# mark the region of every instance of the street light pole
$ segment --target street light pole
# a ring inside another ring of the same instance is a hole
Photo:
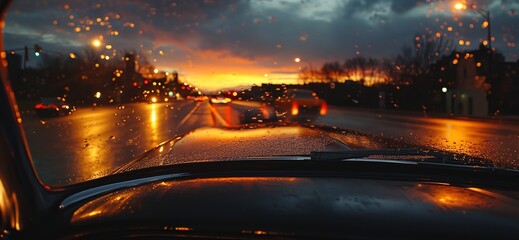
[[[490,115],[496,112],[496,95],[495,91],[497,88],[496,82],[494,82],[493,75],[493,51],[492,44],[491,21],[491,17],[489,9],[483,9],[479,7],[475,4],[471,4],[471,8],[477,12],[483,17],[486,22],[487,34],[487,44],[485,44],[488,48],[487,54],[488,58],[488,70],[486,76],[485,82],[490,84],[490,89],[487,93],[487,99],[489,104],[488,111],[489,116]],[[455,6],[456,9],[461,10],[466,9],[466,5],[458,2]]]
[[[486,82],[491,86],[490,90],[487,93],[487,97],[489,105],[488,112],[489,116],[490,115],[496,112],[496,95],[495,90],[497,90],[497,86],[493,78],[493,54],[492,41],[491,24],[490,11],[487,9],[486,11],[480,8],[475,5],[472,5],[472,8],[478,12],[486,21],[487,35],[487,42],[488,50],[487,54],[488,58],[488,70],[486,78]]]

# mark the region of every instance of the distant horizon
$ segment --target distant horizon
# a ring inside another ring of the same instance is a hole
[[[301,67],[311,67],[317,71],[325,62],[342,61],[358,56],[369,57],[380,59],[393,57],[400,53],[404,45],[413,45],[415,36],[435,36],[453,42],[453,49],[445,49],[441,51],[465,51],[477,48],[486,37],[486,29],[482,27],[484,19],[477,12],[468,10],[463,12],[454,10],[452,2],[404,1],[400,0],[354,1],[318,0],[301,1],[297,0],[273,1],[186,1],[120,2],[109,0],[94,4],[87,2],[52,1],[53,7],[46,1],[15,0],[6,18],[4,41],[6,49],[18,48],[37,44],[48,51],[61,51],[67,55],[88,46],[95,46],[104,55],[117,58],[119,53],[131,49],[143,53],[152,64],[162,71],[176,71],[191,84],[207,90],[274,82],[297,83],[297,73]],[[501,0],[495,1],[479,0],[477,4],[491,12],[493,45],[509,61],[516,62],[519,58],[519,49],[516,36],[519,32],[518,15],[519,3]],[[294,58],[302,58],[304,62],[295,63]]]

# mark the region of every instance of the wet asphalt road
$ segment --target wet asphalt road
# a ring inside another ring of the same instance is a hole
[[[163,103],[153,104],[139,103],[120,106],[112,106],[92,108],[82,108],[70,115],[61,117],[40,119],[33,114],[25,117],[23,123],[35,166],[43,181],[51,185],[60,185],[77,182],[110,174],[113,170],[123,165],[128,161],[163,142],[176,136],[185,134],[194,129],[212,126],[216,127],[225,126],[221,119],[215,118],[211,105],[206,102],[178,101],[171,103]]]
[[[349,129],[369,134],[398,140],[451,152],[460,153],[483,158],[493,161],[498,166],[502,167],[519,169],[519,118],[513,119],[494,119],[453,117],[442,115],[437,116],[417,113],[411,113],[343,108],[331,108],[328,115],[317,122],[321,124]]]
[[[240,122],[239,115],[248,109],[256,107],[237,103],[222,105],[212,105],[207,102],[177,101],[169,103],[148,104],[144,103],[129,104],[122,106],[108,106],[93,108],[81,108],[69,116],[41,119],[32,114],[25,115],[22,124],[26,133],[35,166],[42,180],[50,185],[65,185],[107,175],[130,160],[163,142],[201,127],[228,127],[239,126]],[[380,112],[334,107],[330,107],[328,115],[320,118],[315,123],[349,129],[369,134],[391,138],[408,142],[486,158],[506,166],[519,164],[518,150],[519,142],[519,124],[515,121],[460,119]]]

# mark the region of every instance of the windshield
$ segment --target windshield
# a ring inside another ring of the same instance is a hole
[[[42,181],[53,186],[68,185],[115,174],[121,170],[199,161],[214,161],[285,155],[308,155],[314,151],[336,151],[348,149],[377,149],[417,147],[451,152],[486,159],[499,168],[518,169],[519,123],[519,48],[516,43],[519,32],[518,2],[514,1],[388,0],[371,1],[297,0],[271,1],[206,0],[116,1],[15,0],[8,11],[4,33],[4,44],[10,79],[21,114],[21,121],[35,168]],[[58,101],[63,105],[49,107],[41,105]]]

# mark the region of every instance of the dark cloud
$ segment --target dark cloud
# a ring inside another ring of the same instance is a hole
[[[265,59],[280,61],[289,61],[292,56],[303,56],[319,60],[340,60],[359,54],[376,57],[388,57],[396,54],[404,43],[411,43],[414,34],[444,32],[440,25],[453,19],[444,12],[427,12],[426,1],[406,0],[391,0],[338,1],[339,5],[331,9],[325,7],[326,1],[263,1],[259,2],[273,5],[277,4],[282,7],[253,8],[258,2],[231,0],[222,1],[210,0],[192,1],[188,0],[168,1],[164,0],[150,1],[138,1],[134,0],[121,2],[110,0],[97,2],[85,1],[63,1],[57,0],[32,2],[28,0],[19,0],[13,4],[13,11],[8,15],[6,31],[6,45],[11,46],[35,43],[42,40],[43,33],[70,40],[57,42],[55,49],[77,48],[73,43],[86,44],[92,38],[103,35],[107,41],[122,49],[135,49],[139,51],[163,49],[175,52],[177,58],[195,51],[213,50],[226,52],[233,55],[252,60]],[[509,14],[509,10],[517,6],[517,0],[501,0],[501,8],[491,9],[496,39],[495,47],[505,49],[506,42],[516,41],[515,36],[518,32],[517,16]],[[446,33],[455,41],[459,37],[469,38],[474,42],[480,42],[483,30],[478,28],[470,29],[461,26],[455,33]],[[466,23],[474,23],[474,14],[460,18]],[[89,21],[94,21],[90,31],[83,30]],[[100,18],[104,22],[104,17],[109,17],[107,24],[102,25],[96,20]],[[405,14],[416,8],[424,14]],[[307,8],[316,9],[311,12],[303,14]],[[82,28],[79,33],[73,32],[76,27]],[[456,26],[458,24],[450,21],[449,25]],[[114,36],[112,31],[117,31],[118,35]],[[29,10],[26,6],[36,6]],[[157,51],[151,51],[155,57]],[[59,24],[53,25],[55,19]],[[440,18],[440,23],[434,20]],[[437,16],[425,17],[432,14]]]
[[[240,12],[220,21],[214,21],[211,25],[207,25],[201,33],[204,37],[200,45],[201,49],[229,49],[233,54],[250,59],[257,59],[263,57],[272,57],[279,61],[291,61],[292,56],[301,56],[313,59],[317,62],[333,59],[341,60],[359,54],[376,57],[388,57],[400,50],[403,43],[407,42],[411,43],[415,33],[421,33],[424,29],[424,25],[434,21],[430,19],[411,20],[400,18],[395,18],[382,22],[363,18],[335,19],[331,22],[302,17],[295,11],[284,11],[271,9],[267,12],[258,13],[244,7]],[[275,22],[268,21],[270,16],[275,16]]]
[[[351,18],[352,16],[361,14],[378,12],[382,11],[383,12],[386,10],[376,8],[377,5],[381,2],[383,2],[383,0],[374,0],[370,1],[366,0],[363,0],[359,1],[349,1],[344,3],[342,7],[342,13],[343,17],[347,18]]]
[[[391,3],[391,10],[396,13],[400,14],[405,13],[410,10],[420,5],[423,1],[411,0],[393,0]]]
[[[343,4],[343,16],[348,17],[361,14],[375,15],[386,14],[390,14],[390,10],[391,11],[398,14],[403,14],[418,6],[421,6],[426,2],[422,0],[363,0],[361,1],[348,1]]]

